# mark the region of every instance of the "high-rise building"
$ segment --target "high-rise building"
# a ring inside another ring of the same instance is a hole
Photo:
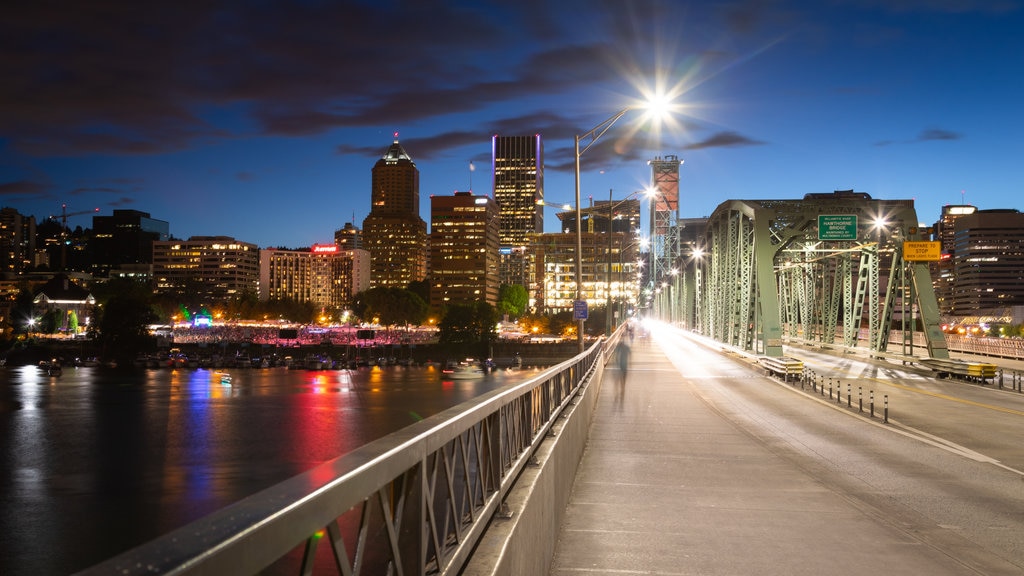
[[[451,196],[431,196],[431,270],[430,285],[431,305],[438,308],[448,305],[484,301],[492,305],[497,304],[499,285],[498,271],[499,255],[499,211],[495,201],[486,196],[475,195],[471,192],[457,192]]]
[[[185,240],[153,241],[153,289],[155,293],[184,293],[214,300],[225,300],[249,294],[257,295],[259,279],[259,251],[256,245],[223,236],[195,236]]]
[[[372,168],[371,212],[363,222],[363,248],[369,252],[371,260],[371,286],[406,288],[410,282],[423,280],[426,274],[427,234],[426,224],[419,214],[419,172],[414,162],[400,144],[396,132],[394,142]]]
[[[955,285],[954,259],[955,247],[955,221],[962,216],[975,213],[978,209],[972,205],[944,205],[940,218],[934,225],[934,239],[940,242],[941,250],[940,260],[931,264],[933,283],[940,312],[944,314],[953,314],[953,297]]]
[[[165,241],[169,239],[169,226],[168,222],[151,218],[149,213],[133,210],[114,210],[111,216],[94,216],[92,229],[93,235],[89,243],[89,251],[91,255],[91,269],[94,276],[108,276],[111,269],[118,269],[125,265],[147,264],[152,262],[153,251],[152,247],[153,241]]]
[[[530,255],[528,250],[531,236],[543,232],[544,169],[543,144],[540,135],[526,136],[492,136],[493,194],[500,213],[501,283],[518,284],[529,287],[532,281],[528,276]]]
[[[954,220],[954,244],[953,255],[954,283],[952,313],[957,316],[1002,316],[1007,309],[1024,304],[1024,218],[1024,214],[1014,209],[978,210],[973,213],[962,215]]]
[[[301,302],[309,302],[322,309],[340,310],[350,303],[353,295],[368,288],[370,263],[368,252],[359,249],[343,250],[336,244],[314,245],[308,250],[260,249],[260,269],[259,298],[263,301],[271,299],[289,299]]]
[[[344,227],[335,231],[334,236],[335,243],[342,250],[347,250],[362,249],[362,232],[359,228],[355,227],[353,222],[346,222]]]
[[[0,272],[18,274],[23,272],[32,265],[36,248],[36,224],[34,216],[23,216],[15,208],[5,207],[0,210]]]
[[[640,246],[633,234],[615,231],[609,237],[607,233],[584,232],[581,236],[582,257],[581,280],[581,296],[595,308],[611,302],[614,308],[620,304],[636,302],[639,292],[638,274],[639,268]],[[565,312],[573,309],[573,302],[576,298],[576,232],[536,234],[533,248],[536,255],[536,276],[541,279],[542,286],[531,305],[543,313]]]

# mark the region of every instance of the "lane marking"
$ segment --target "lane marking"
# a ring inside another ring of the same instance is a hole
[[[868,380],[891,386],[906,391],[916,393],[963,404],[1019,416],[1024,416],[1024,411],[974,401],[937,392],[933,392],[914,387],[880,379],[875,377],[854,375],[853,371],[846,371],[844,377],[854,380]]]

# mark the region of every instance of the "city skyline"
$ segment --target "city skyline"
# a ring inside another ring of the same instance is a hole
[[[669,94],[677,108],[666,123],[656,128],[632,111],[581,157],[582,202],[624,197],[647,186],[654,157],[680,156],[680,217],[706,217],[725,199],[800,198],[807,193],[851,189],[882,199],[915,199],[920,220],[936,222],[942,205],[966,203],[983,208],[1020,208],[1021,172],[1016,168],[1024,57],[1017,31],[1024,22],[1022,3],[1011,0],[990,3],[858,0],[821,6],[806,2],[741,2],[710,6],[697,2],[568,2],[562,3],[440,2],[399,10],[361,2],[249,7],[243,11],[206,5],[96,7],[67,2],[62,9],[20,4],[0,24],[0,69],[7,80],[0,92],[0,204],[41,219],[62,212],[140,210],[168,223],[174,237],[224,235],[265,247],[297,247],[329,242],[346,221],[360,226],[369,211],[371,169],[398,135],[420,172],[421,216],[429,222],[429,197],[464,190],[491,195],[491,136],[540,134],[545,142],[545,199],[558,204],[573,201],[573,139],[651,91]],[[70,217],[69,226],[91,227],[91,217]],[[548,211],[544,230],[557,231],[557,218]]]

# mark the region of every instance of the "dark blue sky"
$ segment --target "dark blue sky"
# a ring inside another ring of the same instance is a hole
[[[173,236],[227,235],[260,245],[298,247],[332,240],[334,230],[354,218],[358,226],[369,211],[371,167],[389,146],[395,131],[420,170],[423,217],[429,222],[429,195],[470,189],[490,194],[490,135],[542,134],[546,148],[546,197],[556,203],[572,201],[572,135],[584,132],[653,91],[672,95],[677,110],[657,127],[630,111],[582,159],[582,197],[619,198],[648,186],[650,158],[675,154],[685,161],[680,173],[681,217],[705,216],[731,198],[799,198],[809,192],[855,189],[885,199],[914,198],[921,221],[934,222],[943,204],[970,203],[983,208],[1021,208],[1024,113],[1024,7],[1021,0],[656,1],[572,0],[479,1],[183,2],[21,2],[5,9],[0,34],[0,204],[42,218],[68,211],[137,209],[169,222]],[[76,216],[68,224],[91,226],[90,216]],[[558,221],[548,212],[549,231]]]

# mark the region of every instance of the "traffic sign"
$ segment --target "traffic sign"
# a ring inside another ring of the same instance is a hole
[[[858,217],[854,214],[845,214],[841,215],[818,215],[818,240],[841,241],[855,241],[857,238],[857,225]]]
[[[903,246],[903,259],[907,261],[939,261],[941,258],[941,243],[938,241],[904,241]]]
[[[573,316],[574,320],[586,320],[588,317],[588,311],[587,302],[584,300],[576,300],[573,304]]]

